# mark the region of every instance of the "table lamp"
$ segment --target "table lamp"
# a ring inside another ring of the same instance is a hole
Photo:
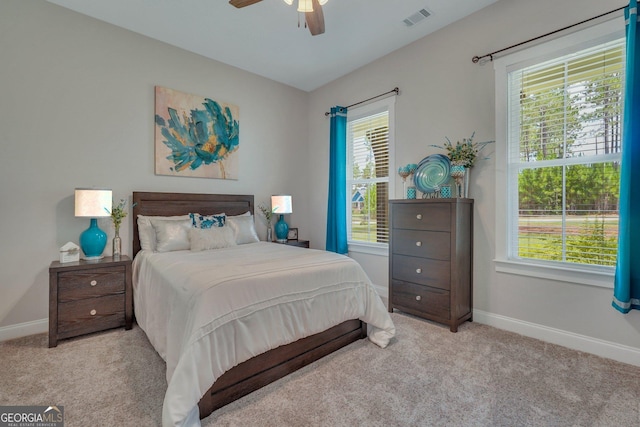
[[[75,216],[90,218],[90,227],[80,235],[80,246],[85,255],[85,260],[94,260],[103,258],[103,252],[107,242],[107,234],[98,227],[97,218],[102,217],[108,217],[111,215],[112,201],[112,190],[106,189],[84,188],[75,188]]]
[[[273,195],[271,198],[271,202],[272,212],[280,215],[279,219],[274,226],[276,237],[276,241],[280,243],[287,243],[288,225],[284,220],[284,214],[292,214],[292,198],[288,195]]]

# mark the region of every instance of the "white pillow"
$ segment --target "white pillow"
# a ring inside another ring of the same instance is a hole
[[[230,227],[224,226],[225,227],[197,228],[189,228],[190,251],[200,251],[214,249],[218,249],[236,245],[233,231]]]
[[[250,243],[259,242],[259,238],[257,235],[254,224],[254,217],[249,212],[249,215],[245,214],[236,216],[231,216],[226,218],[226,222],[234,232],[235,240],[238,245]]]
[[[137,215],[138,232],[141,248],[143,250],[156,251],[156,233],[150,221],[150,218],[162,220],[182,220],[189,219],[189,214],[176,216],[151,216]]]
[[[155,218],[151,218],[150,221],[155,231],[156,237],[156,252],[165,252],[182,250],[186,250],[190,249],[189,234],[188,234],[191,227],[191,223],[190,219],[182,220],[163,220]]]

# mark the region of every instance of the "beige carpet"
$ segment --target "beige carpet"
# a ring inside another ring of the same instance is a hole
[[[398,333],[387,349],[381,349],[366,340],[359,341],[289,376],[219,410],[203,421],[205,426],[640,426],[640,368],[615,362],[474,323],[465,323],[455,335],[445,327],[402,314],[393,313]],[[160,426],[162,401],[166,386],[164,363],[150,345],[141,329],[135,326],[132,331],[116,330],[60,342],[57,348],[48,349],[46,334],[0,343],[0,405],[64,405],[66,426]]]

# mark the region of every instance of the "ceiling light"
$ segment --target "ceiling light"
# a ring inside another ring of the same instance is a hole
[[[305,28],[309,28],[312,36],[316,36],[325,32],[324,19],[322,5],[326,4],[329,0],[297,0],[298,24],[298,28],[304,27]],[[282,0],[288,5],[294,5],[294,0]],[[257,0],[230,0],[232,2],[255,1]]]
[[[297,11],[300,12],[313,12],[313,9],[312,0],[298,0],[298,6]]]
[[[313,9],[312,0],[298,0],[298,4],[297,11],[300,12],[313,12]],[[292,5],[294,0],[282,0],[288,5]],[[322,5],[326,4],[328,0],[318,0],[318,4]]]

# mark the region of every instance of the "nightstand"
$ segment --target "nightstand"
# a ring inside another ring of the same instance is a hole
[[[132,328],[133,312],[132,287],[132,260],[126,256],[122,256],[117,261],[110,257],[94,261],[83,260],[63,264],[58,261],[52,262],[49,269],[50,285],[49,312],[49,347],[55,347],[58,340],[119,327]]]
[[[285,244],[287,245],[301,247],[305,248],[309,248],[309,241],[307,240],[288,240]]]

